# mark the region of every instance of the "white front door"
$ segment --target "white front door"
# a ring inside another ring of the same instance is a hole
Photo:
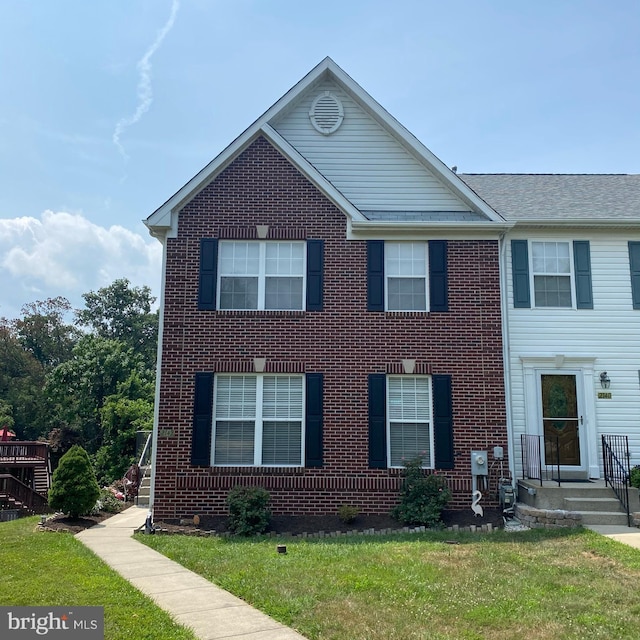
[[[584,411],[583,406],[581,376],[579,371],[560,370],[540,370],[537,377],[538,387],[539,431],[543,437],[544,446],[542,451],[543,463],[548,466],[560,466],[561,471],[582,473],[587,471],[587,454]]]

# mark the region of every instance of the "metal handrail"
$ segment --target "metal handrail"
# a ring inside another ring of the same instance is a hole
[[[521,434],[521,448],[523,479],[539,480],[541,487],[543,484],[541,442],[546,446],[555,444],[556,460],[554,465],[548,465],[545,457],[545,466],[556,466],[558,486],[561,482],[560,467],[560,458],[559,437],[554,438],[549,436],[525,434]]]
[[[625,511],[627,516],[628,526],[631,526],[631,520],[629,500],[629,487],[630,475],[628,436],[602,435],[602,446],[603,456],[605,485],[610,485]]]
[[[146,440],[145,445],[139,459],[138,466],[142,470],[142,474],[140,480],[140,487],[147,474],[150,464],[152,436],[154,434],[150,431]],[[136,495],[136,504],[138,504],[138,495]]]

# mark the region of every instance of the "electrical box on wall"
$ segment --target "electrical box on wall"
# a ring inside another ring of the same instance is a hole
[[[487,462],[488,456],[486,451],[471,451],[471,467],[472,475],[483,476],[488,475],[488,466]]]

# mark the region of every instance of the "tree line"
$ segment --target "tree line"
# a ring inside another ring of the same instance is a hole
[[[135,458],[136,432],[152,430],[158,324],[158,311],[152,311],[155,300],[149,287],[132,287],[128,279],[117,279],[109,286],[83,294],[84,308],[75,310],[65,297],[55,297],[22,306],[20,318],[12,320],[0,317],[0,428],[6,425],[22,440],[44,440],[50,443],[54,462],[75,444],[81,445],[90,455],[100,484],[108,484],[122,476]]]

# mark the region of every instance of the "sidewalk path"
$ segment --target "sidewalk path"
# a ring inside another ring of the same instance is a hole
[[[585,527],[610,538],[628,545],[637,549],[640,549],[640,529],[614,525],[585,525]]]
[[[218,640],[228,638],[235,640],[306,640],[303,636],[255,609],[243,601],[136,540],[132,536],[135,529],[144,524],[148,511],[146,507],[131,506],[121,513],[77,534],[76,537],[134,586],[151,598],[177,622],[192,629],[197,637],[203,640]]]

